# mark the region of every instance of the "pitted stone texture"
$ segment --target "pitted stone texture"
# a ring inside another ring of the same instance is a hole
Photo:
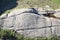
[[[60,12],[58,12],[54,14],[55,17],[60,18]]]
[[[4,21],[3,19],[0,19],[0,27],[3,27]]]
[[[6,18],[2,20],[0,20],[0,25],[2,25],[4,29],[11,29],[16,31],[17,33],[22,34],[26,36],[34,37],[37,36],[45,36],[46,37],[52,34],[54,34],[60,36],[60,30],[59,32],[60,28],[58,25],[60,25],[60,19],[54,18],[44,17],[46,16],[36,14],[34,13],[20,13],[26,11],[24,10],[25,11],[21,10],[23,11],[19,10],[19,11],[13,12],[12,11],[9,15],[8,13],[8,16],[4,15],[6,16],[2,16]],[[43,13],[44,15],[44,12],[40,13],[42,12],[37,12],[42,14]],[[50,27],[51,27],[51,28],[50,29]]]
[[[27,10],[28,10],[28,8],[24,8],[22,9],[16,9],[11,11],[8,15],[8,17],[15,15],[21,14],[23,12]]]
[[[14,17],[12,17],[4,19],[3,28],[7,28],[6,29],[14,26],[14,19],[15,21]]]
[[[57,27],[52,27],[52,34],[59,36],[60,36],[60,26],[55,26]]]
[[[20,29],[31,28],[35,28],[46,27],[47,26],[47,22],[45,18],[43,17],[45,16],[41,16],[33,13],[26,13],[16,16],[15,26]]]
[[[51,26],[51,21],[49,17],[45,17],[45,20],[43,20],[47,23],[44,24],[47,26]]]
[[[25,36],[34,37],[47,37],[51,35],[51,31],[50,28],[44,28],[42,29],[37,29],[25,30],[21,30],[16,32],[22,34]]]
[[[60,19],[54,18],[50,18],[50,22],[52,23],[52,26],[56,25],[60,25]]]
[[[27,36],[33,37],[40,36],[41,37],[42,36],[43,38],[44,34],[44,29],[33,29],[31,30],[24,30],[24,35]]]
[[[44,12],[46,11],[42,8],[39,8],[38,11],[39,14],[47,14],[47,12]]]

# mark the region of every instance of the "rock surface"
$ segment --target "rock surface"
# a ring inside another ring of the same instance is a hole
[[[25,36],[36,37],[36,36],[40,36],[41,37],[42,36],[42,37],[46,37],[52,34],[60,36],[60,31],[59,30],[60,30],[60,19],[56,19],[56,18],[49,18],[49,17],[46,17],[42,15],[38,15],[39,14],[31,13],[31,12],[25,13],[24,11],[29,10],[29,9],[25,9],[25,10],[23,10],[22,9],[18,11],[16,11],[16,13],[15,12],[12,12],[10,14],[8,14],[8,16],[6,18],[3,19],[0,19],[0,25],[3,29],[12,29],[12,30],[15,30],[17,33],[25,35]],[[40,12],[38,12],[40,14]],[[22,11],[21,10],[22,10]],[[22,11],[23,11],[23,12]],[[24,13],[23,13],[24,12]],[[3,18],[3,17],[2,18]]]

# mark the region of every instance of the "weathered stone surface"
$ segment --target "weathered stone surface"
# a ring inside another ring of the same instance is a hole
[[[0,19],[0,26],[3,26],[3,29],[11,29],[17,31],[17,33],[25,35],[25,36],[36,37],[36,36],[44,36],[44,37],[48,37],[49,35],[54,34],[54,35],[57,35],[60,36],[60,31],[59,30],[60,30],[60,27],[59,26],[60,26],[60,19],[57,19],[57,18],[49,18],[49,17],[46,17],[42,15],[39,15],[40,14],[40,12],[38,12],[39,14],[36,14],[34,12],[26,12],[26,13],[24,12],[25,10],[22,10],[22,9],[18,11],[16,11],[16,13],[15,12],[12,12],[10,14],[8,14],[8,16],[6,18],[3,19]],[[26,10],[30,11],[27,8]],[[22,13],[23,11],[24,13]],[[44,14],[44,12],[43,13]],[[22,11],[21,10],[22,10]],[[13,13],[13,14],[12,14]],[[17,13],[17,14],[16,14]],[[51,27],[51,28],[50,28]]]
[[[57,18],[60,18],[60,12],[58,12],[54,14]]]
[[[22,35],[33,37],[39,37],[37,36],[43,37],[47,37],[51,35],[51,31],[50,28],[45,28],[41,29],[36,29],[24,30],[20,30],[16,32],[22,34],[24,34]]]
[[[47,14],[43,8],[39,8],[38,11],[39,14]]]
[[[14,17],[12,17],[4,19],[3,28],[7,28],[14,27]]]
[[[57,27],[52,27],[52,34],[60,36],[60,26],[55,26]]]
[[[16,9],[12,11],[8,14],[8,17],[20,14],[25,11],[29,9],[28,8],[24,8],[22,9]]]
[[[56,18],[50,18],[50,20],[52,24],[52,26],[56,25],[60,25],[60,19]]]
[[[47,20],[43,18],[45,17],[37,15],[33,13],[25,13],[17,16],[16,17],[15,26],[19,28],[20,26],[21,29],[28,28],[35,28],[44,27],[46,22],[43,22]],[[42,26],[42,24],[43,24],[43,25]]]
[[[57,12],[54,14],[57,18],[60,18],[60,9],[56,9],[55,11]]]
[[[0,27],[3,27],[4,20],[2,19],[0,19]]]

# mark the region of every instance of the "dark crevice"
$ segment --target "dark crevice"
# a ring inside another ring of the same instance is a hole
[[[28,8],[32,10],[28,10],[22,13],[33,13],[39,15],[38,11],[34,8]]]

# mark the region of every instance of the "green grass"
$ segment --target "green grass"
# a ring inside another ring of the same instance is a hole
[[[44,7],[45,5],[49,5],[50,6],[54,9],[60,8],[60,0],[19,0],[18,7],[16,8],[20,8],[29,7]]]
[[[57,3],[59,3],[60,5],[60,0],[52,0],[52,2]]]
[[[0,28],[0,39],[7,40],[58,40],[58,36],[54,35],[47,37],[35,37],[33,38],[21,35],[22,34],[18,34],[14,31],[10,30],[4,30]]]

